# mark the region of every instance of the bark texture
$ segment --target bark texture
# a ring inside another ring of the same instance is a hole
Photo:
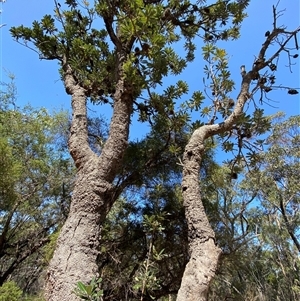
[[[60,233],[56,248],[48,270],[45,292],[46,301],[71,301],[80,300],[72,293],[78,281],[87,283],[98,274],[97,259],[99,253],[100,227],[116,198],[112,184],[122,162],[123,156],[127,147],[130,119],[132,111],[132,96],[127,91],[124,81],[120,75],[116,88],[116,92],[114,96],[114,111],[110,126],[109,137],[104,146],[101,155],[97,156],[91,149],[88,142],[86,102],[85,90],[77,84],[70,67],[66,64],[64,67],[65,75],[64,79],[67,92],[72,96],[72,121],[69,140],[69,150],[77,169],[75,187],[72,197],[69,215]],[[119,70],[122,70],[122,57],[119,57]]]
[[[190,259],[185,269],[180,289],[177,297],[177,301],[203,301],[207,299],[207,292],[211,281],[216,271],[218,260],[221,250],[215,244],[215,236],[207,218],[204,207],[201,200],[199,182],[199,172],[201,159],[201,155],[204,149],[205,128],[199,130],[192,136],[189,143],[186,148],[184,159],[183,177],[182,186],[186,219],[188,223],[188,235],[189,241]]]
[[[55,301],[62,300],[76,300],[76,296],[72,292],[75,287],[76,282],[81,281],[86,283],[92,279],[97,273],[97,266],[96,261],[99,247],[100,221],[102,216],[99,204],[106,202],[94,192],[92,188],[96,186],[97,182],[96,177],[87,177],[82,171],[76,182],[76,187],[73,195],[71,209],[67,220],[61,231],[56,250],[50,264],[47,276],[46,299]]]
[[[185,149],[183,160],[183,168],[182,191],[186,217],[188,225],[188,233],[190,258],[185,270],[177,297],[177,301],[206,301],[210,283],[214,276],[218,264],[218,260],[222,250],[215,244],[215,234],[209,223],[201,198],[201,193],[199,185],[199,178],[200,166],[203,154],[205,150],[204,143],[207,138],[220,133],[230,130],[238,118],[242,113],[245,102],[250,98],[248,92],[251,79],[251,72],[244,76],[240,93],[233,113],[222,123],[210,125],[205,125],[195,130],[190,139]]]

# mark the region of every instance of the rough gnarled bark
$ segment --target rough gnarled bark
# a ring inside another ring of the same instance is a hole
[[[127,147],[130,119],[132,108],[132,96],[127,93],[124,81],[121,76],[117,83],[114,98],[114,110],[111,122],[109,137],[104,146],[101,155],[97,156],[91,149],[88,143],[86,100],[84,89],[77,84],[68,65],[65,65],[65,75],[64,80],[67,92],[72,96],[72,121],[69,140],[69,150],[74,160],[77,170],[75,186],[72,197],[69,215],[60,233],[55,252],[50,264],[48,272],[45,292],[46,300],[51,301],[73,301],[79,299],[72,293],[78,280],[87,283],[98,274],[97,259],[99,251],[100,227],[116,197],[113,193],[113,181],[119,169],[125,151]]]
[[[231,128],[237,119],[243,111],[244,104],[248,99],[248,92],[251,79],[251,74],[247,74],[243,80],[241,92],[238,98],[237,103],[233,112],[225,121],[219,124],[209,125],[202,126],[194,131],[185,149],[183,160],[183,171],[182,190],[186,217],[188,225],[188,233],[190,258],[185,270],[177,297],[177,301],[206,301],[209,285],[215,274],[221,249],[215,244],[215,234],[209,223],[201,198],[199,183],[199,175],[202,156],[205,149],[204,145],[205,139],[219,133],[224,132]]]

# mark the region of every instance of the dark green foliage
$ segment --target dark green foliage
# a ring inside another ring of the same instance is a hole
[[[199,33],[204,36],[212,36],[213,41],[221,39],[237,38],[240,24],[245,16],[243,12],[249,1],[241,1],[228,4],[226,1],[219,1],[215,4],[209,6],[201,5],[188,1],[169,1],[167,6],[160,1],[110,1],[100,0],[92,8],[86,1],[79,7],[76,1],[66,1],[67,9],[57,3],[54,16],[47,15],[40,21],[34,21],[31,28],[21,26],[11,28],[12,36],[18,41],[22,41],[26,46],[30,42],[35,45],[41,58],[50,60],[57,59],[63,66],[66,62],[70,64],[78,81],[86,90],[86,94],[95,102],[108,102],[109,97],[113,96],[115,89],[116,75],[119,67],[115,65],[115,57],[122,46],[128,55],[123,70],[137,97],[162,83],[163,78],[170,74],[180,74],[187,64],[194,60],[194,54],[197,48],[193,40]],[[185,47],[185,58],[178,56],[173,47],[183,39]],[[148,95],[149,99],[146,104],[150,109],[150,113],[156,106],[152,103],[155,96]],[[167,103],[171,100],[171,96],[161,99],[163,107],[170,107]],[[62,67],[61,72],[63,77],[65,71]],[[95,22],[96,18],[100,18],[100,22]],[[231,26],[226,25],[231,21]],[[176,89],[180,89],[179,85]]]
[[[77,286],[74,291],[74,295],[75,294],[83,300],[95,301],[99,301],[102,300],[103,292],[99,287],[101,284],[102,280],[101,278],[97,279],[93,278],[89,284],[85,284],[79,281],[77,284]]]
[[[187,253],[186,228],[183,209],[179,196],[180,192],[180,186],[158,184],[150,188],[145,187],[138,195],[132,191],[127,191],[127,201],[121,200],[117,202],[104,225],[100,263],[101,273],[103,277],[103,287],[106,300],[118,300],[126,297],[132,300],[140,300],[141,296],[147,301],[151,296],[156,299],[176,292],[180,285],[181,279],[187,259]]]

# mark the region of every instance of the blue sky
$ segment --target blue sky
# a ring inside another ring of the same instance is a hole
[[[36,53],[13,41],[9,33],[9,27],[19,25],[30,26],[33,20],[40,20],[43,15],[52,13],[54,5],[52,0],[30,0],[24,1],[8,0],[0,6],[2,13],[0,17],[0,24],[6,24],[0,31],[0,41],[1,45],[0,62],[1,81],[7,81],[6,70],[15,75],[18,92],[18,105],[22,106],[29,103],[35,107],[45,107],[49,109],[70,109],[70,98],[66,94],[58,73],[58,64],[54,61],[41,61]],[[233,42],[220,43],[226,49],[229,55],[229,62],[233,79],[237,82],[236,90],[232,94],[233,99],[237,98],[239,85],[241,78],[239,69],[241,65],[251,66],[265,38],[264,33],[268,30],[272,30],[272,4],[276,4],[278,0],[263,1],[259,0],[252,0],[248,10],[248,17],[243,24],[240,39]],[[276,91],[269,94],[272,106],[264,106],[267,113],[272,114],[279,110],[286,112],[287,116],[300,114],[299,95],[291,96],[285,91]],[[280,0],[279,9],[285,9],[278,23],[283,24],[292,30],[300,25],[299,14],[299,0]],[[287,62],[286,58],[282,58],[279,64],[279,71],[276,76],[277,82],[285,86],[300,87],[299,74],[299,58],[294,61],[298,64],[292,67],[292,74],[286,66]],[[201,54],[199,49],[199,58],[183,73],[182,78],[190,84],[190,90],[201,89],[203,85],[203,79]],[[132,137],[139,137],[144,135],[146,127],[142,126],[134,127],[137,123],[133,122]],[[109,115],[109,109],[102,106],[97,109],[100,114]]]

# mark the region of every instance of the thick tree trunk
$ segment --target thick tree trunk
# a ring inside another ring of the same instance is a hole
[[[210,283],[214,276],[217,267],[220,250],[216,246],[214,240],[210,239],[209,240],[196,242],[194,244],[194,249],[191,253],[190,260],[187,265],[183,276],[180,289],[177,297],[177,301],[207,301],[207,295]]]
[[[203,147],[204,140],[202,135],[193,135],[189,143],[186,148],[183,160],[184,163],[182,187],[185,211],[186,218],[188,223],[188,233],[190,258],[185,270],[182,280],[181,286],[177,297],[177,301],[203,301],[207,300],[207,294],[210,283],[215,274],[219,256],[221,252],[220,248],[216,246],[214,232],[211,227],[207,218],[204,207],[201,200],[199,182],[199,169]]]
[[[114,192],[113,182],[122,162],[128,142],[129,126],[133,102],[132,95],[127,91],[122,74],[122,63],[125,58],[120,56],[118,68],[120,76],[116,86],[116,92],[114,96],[114,109],[110,127],[109,137],[104,146],[101,155],[97,156],[91,149],[88,143],[86,98],[84,89],[78,85],[72,74],[71,68],[66,64],[64,68],[64,79],[67,93],[72,95],[72,121],[69,140],[69,150],[77,169],[75,188],[73,192],[69,214],[66,222],[61,230],[54,255],[50,263],[46,281],[45,296],[47,301],[71,301],[80,300],[73,292],[77,282],[81,281],[87,283],[98,274],[97,259],[99,253],[100,227],[117,196]]]
[[[182,191],[186,217],[188,225],[189,250],[190,258],[185,270],[177,297],[177,301],[206,301],[210,283],[214,276],[218,264],[218,260],[222,250],[215,244],[215,234],[209,223],[204,207],[201,200],[201,193],[199,185],[199,175],[202,156],[205,149],[205,139],[219,133],[223,133],[230,130],[240,115],[242,114],[244,105],[249,98],[249,87],[251,80],[251,72],[245,75],[242,82],[241,91],[238,97],[237,102],[231,115],[222,123],[210,125],[205,125],[195,130],[192,135],[185,149],[183,160],[183,168]]]
[[[72,293],[77,282],[80,281],[87,283],[97,275],[97,258],[99,250],[100,224],[101,220],[105,217],[106,212],[104,205],[106,201],[104,198],[105,191],[99,191],[99,186],[105,189],[105,185],[101,185],[97,176],[97,171],[94,169],[94,176],[89,176],[88,172],[93,171],[81,170],[77,178],[68,219],[62,229],[57,243],[57,247],[48,272],[47,278],[46,299],[53,301],[77,300],[75,295]]]

